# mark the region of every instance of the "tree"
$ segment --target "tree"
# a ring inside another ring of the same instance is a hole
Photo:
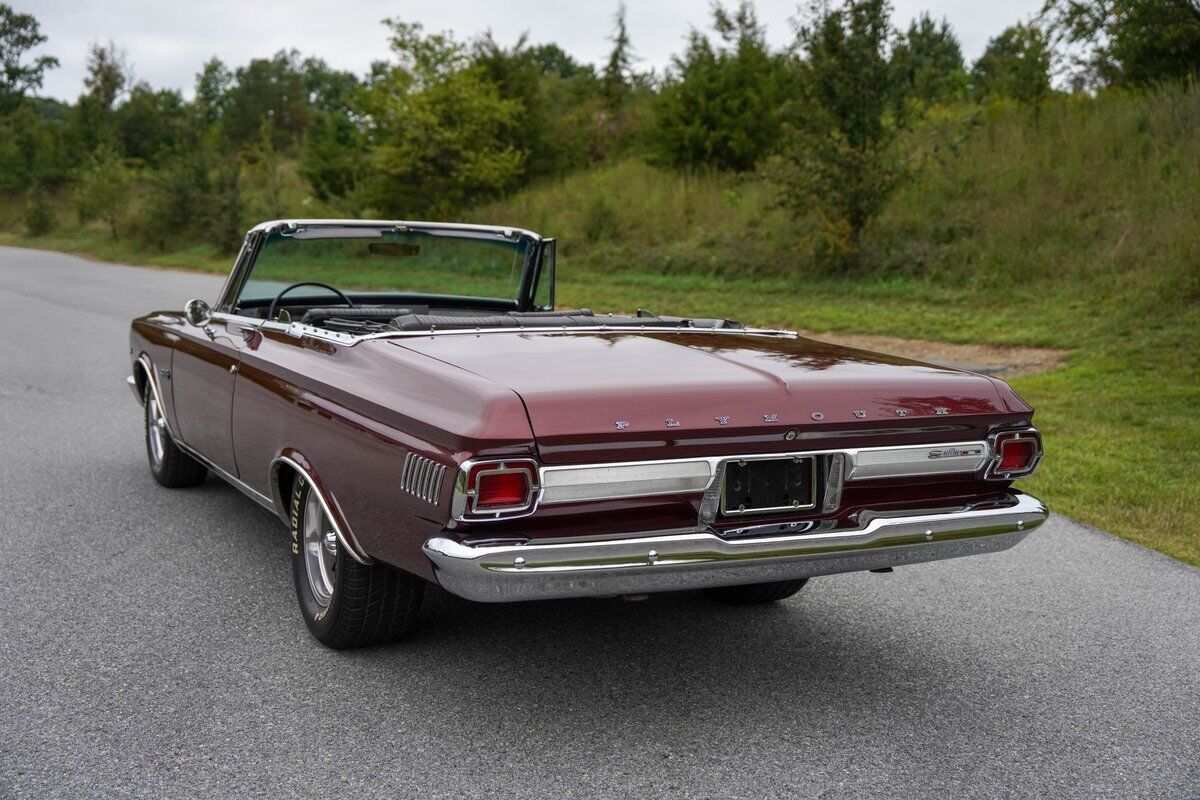
[[[1083,55],[1073,58],[1076,82],[1082,85],[1121,85],[1143,86],[1160,81],[1184,79],[1200,73],[1200,3],[1195,0],[1045,0],[1041,15],[1055,41],[1084,48]]]
[[[16,13],[10,5],[0,3],[0,114],[9,113],[19,104],[26,93],[38,89],[42,86],[45,70],[59,66],[58,58],[46,55],[39,56],[27,61],[25,57],[28,51],[44,43],[47,39],[40,31],[40,25],[33,15]]]
[[[107,46],[91,43],[87,60],[87,72],[84,79],[85,93],[81,95],[75,107],[73,124],[76,141],[85,154],[90,155],[103,145],[115,146],[116,142],[114,119],[114,108],[131,82],[131,70],[124,52],[111,42]]]
[[[275,137],[271,118],[263,118],[257,142],[243,149],[240,159],[252,190],[249,194],[248,201],[254,217],[261,219],[279,218],[287,215],[288,209],[284,196],[285,188],[285,179],[282,167],[283,160],[282,155],[274,146]]]
[[[842,8],[832,9],[826,1],[810,5],[809,18],[797,26],[798,78],[803,100],[791,109],[792,138],[783,157],[777,160],[772,172],[781,189],[780,204],[816,224],[813,241],[823,244],[830,253],[850,257],[859,250],[861,234],[870,220],[877,215],[903,174],[903,164],[893,151],[894,139],[905,122],[893,72],[886,54],[893,33],[889,25],[890,5],[884,0],[848,0]]]
[[[512,144],[521,113],[521,102],[505,98],[481,66],[472,63],[468,49],[448,34],[425,34],[420,25],[387,19],[392,32],[390,43],[398,64],[377,64],[358,109],[368,120],[368,132],[373,149],[372,194],[379,208],[388,214],[450,216],[465,207],[485,201],[514,186],[522,172],[526,153]]]
[[[270,120],[274,147],[283,149],[297,141],[308,126],[308,93],[297,52],[280,50],[271,59],[254,59],[246,67],[238,68],[227,93],[228,106],[224,115],[223,129],[233,145],[241,147],[257,142],[264,120]]]
[[[130,189],[132,182],[132,175],[115,149],[103,145],[89,163],[78,175],[75,201],[80,220],[85,222],[89,220],[99,218],[108,223],[113,240],[117,239],[118,224],[123,217],[130,203]]]
[[[548,43],[531,47],[526,52],[540,76],[535,103],[542,114],[540,144],[529,153],[528,176],[560,175],[602,159],[609,143],[603,134],[610,130],[616,116],[603,95],[601,81],[594,67],[575,60],[556,44]]]
[[[614,31],[610,41],[614,44],[602,74],[602,85],[604,94],[610,105],[615,106],[620,104],[629,88],[634,55],[626,24],[627,11],[624,1],[622,1],[614,18]]]
[[[749,0],[744,0],[731,12],[719,5],[713,6],[713,26],[720,40],[716,45],[698,31],[691,31],[685,53],[672,59],[672,69],[654,104],[654,121],[648,137],[656,160],[674,167],[708,166],[737,171],[749,170],[778,145],[782,122],[781,109],[789,88],[787,64],[783,55],[772,53],[766,43],[765,30],[758,22]]]
[[[359,79],[351,72],[332,69],[323,59],[312,57],[303,60],[300,68],[307,97],[309,108],[324,111],[344,111],[360,84]]]
[[[1050,79],[1051,53],[1046,35],[1037,26],[1018,23],[1006,29],[997,37],[990,40],[984,52],[974,66],[972,74],[972,88],[975,95],[981,98],[1000,96],[1012,98],[1028,104],[1035,104],[1047,98],[1051,94]]]
[[[891,60],[898,81],[904,94],[926,106],[951,101],[964,95],[967,84],[967,76],[959,42],[944,18],[939,25],[925,12],[912,22],[906,34],[899,37],[893,50]]]
[[[100,107],[111,111],[132,82],[132,70],[128,63],[127,55],[111,41],[106,47],[94,43],[90,45],[87,63],[87,73],[84,78],[84,85],[87,90],[87,95],[93,98]]]
[[[583,64],[577,61],[559,46],[553,42],[531,47],[529,51],[530,57],[542,75],[546,77],[554,76],[566,80],[575,80],[579,79],[592,80],[596,77],[594,68],[589,64]]]
[[[476,39],[472,47],[472,62],[482,68],[488,79],[497,86],[503,98],[519,103],[518,120],[512,131],[512,145],[527,155],[519,181],[551,172],[555,162],[545,137],[550,111],[542,101],[543,76],[527,44],[527,34],[522,34],[510,49],[499,44],[489,30]],[[553,109],[554,113],[560,113],[562,109]]]
[[[234,78],[229,70],[219,59],[214,57],[204,64],[200,73],[196,74],[194,108],[201,124],[206,128],[216,127],[226,118],[229,105],[229,90]]]
[[[139,223],[142,237],[165,250],[168,243],[178,244],[207,231],[199,230],[200,224],[211,208],[210,154],[201,146],[183,147],[164,161],[160,167],[149,173],[148,188]]]
[[[181,95],[175,90],[153,90],[147,83],[139,82],[131,89],[128,100],[116,108],[114,115],[114,123],[120,148],[127,158],[136,159],[152,165],[157,164],[163,155],[176,149],[187,134],[189,115]]]
[[[345,111],[325,111],[317,110],[314,114],[307,133],[301,163],[301,174],[312,185],[315,196],[324,201],[347,196],[359,185],[366,157],[364,135]]]
[[[222,252],[229,253],[236,251],[243,241],[245,230],[243,217],[245,208],[240,186],[240,169],[236,161],[226,159],[217,167],[212,186],[212,192],[209,205],[209,225],[206,229],[206,238]]]
[[[68,111],[67,107],[57,101],[40,98],[25,98],[10,115],[0,117],[0,191],[19,192],[38,184],[47,185],[61,184],[67,180],[75,166],[65,144],[65,128],[64,111]]]

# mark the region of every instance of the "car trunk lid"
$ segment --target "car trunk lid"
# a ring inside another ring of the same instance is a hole
[[[950,441],[982,433],[987,417],[1029,411],[1016,406],[985,376],[797,337],[702,332],[650,333],[619,332],[507,333],[406,337],[392,342],[511,387],[524,401],[543,461],[554,464],[575,461],[586,451],[588,461],[713,454],[902,443],[909,439]]]

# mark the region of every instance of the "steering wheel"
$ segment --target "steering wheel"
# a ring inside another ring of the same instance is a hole
[[[305,286],[314,286],[326,289],[337,295],[347,307],[355,308],[354,302],[350,300],[348,296],[335,287],[325,283],[314,281],[305,281],[291,284],[280,291],[273,299],[268,309],[266,320],[273,320],[280,300],[288,293],[297,288]]]

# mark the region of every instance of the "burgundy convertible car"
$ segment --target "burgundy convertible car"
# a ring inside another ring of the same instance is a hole
[[[729,320],[555,309],[555,241],[518,228],[389,221],[290,220],[264,223],[251,230],[219,297],[140,317],[132,323],[130,384],[143,406],[150,471],[163,487],[194,486],[212,471],[276,514],[290,528],[296,591],[307,626],[321,642],[339,648],[396,640],[413,628],[426,581],[475,602],[640,594],[701,588],[726,603],[766,603],[791,596],[811,577],[1006,550],[1046,520],[1046,507],[1010,484],[1034,470],[1043,453],[1030,408],[1004,382],[987,376],[811,341],[788,331],[750,328]]]

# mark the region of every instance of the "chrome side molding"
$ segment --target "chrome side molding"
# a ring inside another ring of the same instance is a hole
[[[288,498],[281,497],[278,485],[278,470],[280,464],[286,464],[308,483],[321,505],[326,517],[332,525],[340,545],[358,562],[364,564],[372,563],[371,559],[362,552],[352,534],[343,527],[344,523],[340,522],[345,516],[333,514],[333,508],[318,484],[306,468],[302,466],[295,460],[287,456],[278,456],[270,464],[268,478],[273,492],[281,503],[280,508],[287,509]],[[281,515],[281,519],[287,518]]]

